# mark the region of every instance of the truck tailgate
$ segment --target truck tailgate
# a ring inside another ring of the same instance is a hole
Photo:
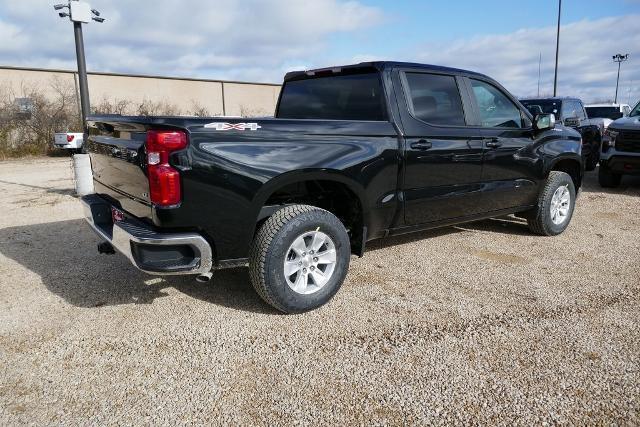
[[[146,129],[144,125],[138,125],[130,123],[119,123],[115,120],[107,122],[90,122],[90,129],[87,146],[91,159],[93,174],[97,192],[104,192],[121,203],[122,207],[137,216],[150,216],[149,182],[146,173],[145,147]]]

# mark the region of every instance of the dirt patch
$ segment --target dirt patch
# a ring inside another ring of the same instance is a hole
[[[503,253],[494,252],[486,250],[475,250],[470,253],[480,258],[496,262],[511,264],[526,264],[532,261],[523,257],[515,255]]]

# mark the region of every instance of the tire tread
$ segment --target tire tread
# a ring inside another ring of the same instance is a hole
[[[316,211],[324,211],[323,209],[308,205],[291,205],[278,210],[270,217],[265,222],[260,228],[255,237],[250,251],[249,260],[249,273],[253,287],[261,298],[270,305],[282,312],[287,312],[286,308],[282,306],[271,292],[265,280],[266,276],[266,268],[268,252],[273,240],[281,229],[289,222],[301,214]]]
[[[537,208],[535,209],[527,219],[529,229],[534,233],[539,235],[550,236],[556,234],[547,226],[550,214],[549,210],[545,208],[545,200],[551,197],[558,187],[559,183],[564,177],[569,175],[561,171],[551,171],[547,179],[544,189],[539,195]]]

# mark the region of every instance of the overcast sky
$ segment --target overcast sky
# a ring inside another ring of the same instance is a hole
[[[89,70],[270,82],[280,82],[285,71],[343,64],[375,59],[413,61],[466,68],[493,76],[519,97],[536,95],[538,83],[538,59],[542,53],[541,94],[552,93],[557,11],[557,1],[469,0],[444,1],[416,0],[366,0],[354,1],[330,0],[90,0],[92,7],[100,10],[107,22],[85,26],[85,38]],[[613,98],[617,71],[611,55],[619,52],[630,54],[630,60],[622,65],[619,100],[634,104],[640,97],[640,0],[563,0],[559,77],[559,94],[581,96],[586,102]],[[52,7],[56,1],[36,0],[0,0],[0,65],[44,67],[75,69],[72,25],[68,21],[58,18]]]

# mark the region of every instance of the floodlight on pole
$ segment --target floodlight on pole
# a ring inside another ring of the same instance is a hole
[[[613,55],[613,61],[618,63],[618,68],[616,85],[616,89],[614,101],[614,104],[617,104],[618,87],[619,85],[620,69],[621,63],[627,60],[628,60],[628,58],[629,54],[623,54],[617,53],[619,54]]]
[[[57,4],[52,7],[57,11],[67,8],[69,12],[60,12],[59,15],[62,18],[68,17],[73,22],[78,72],[82,121],[83,127],[86,131],[86,119],[89,114],[90,109],[86,65],[82,28],[82,24],[86,24],[93,20],[100,23],[104,22],[104,18],[99,18],[100,12],[90,7],[89,4],[78,0],[69,0],[67,4]]]

